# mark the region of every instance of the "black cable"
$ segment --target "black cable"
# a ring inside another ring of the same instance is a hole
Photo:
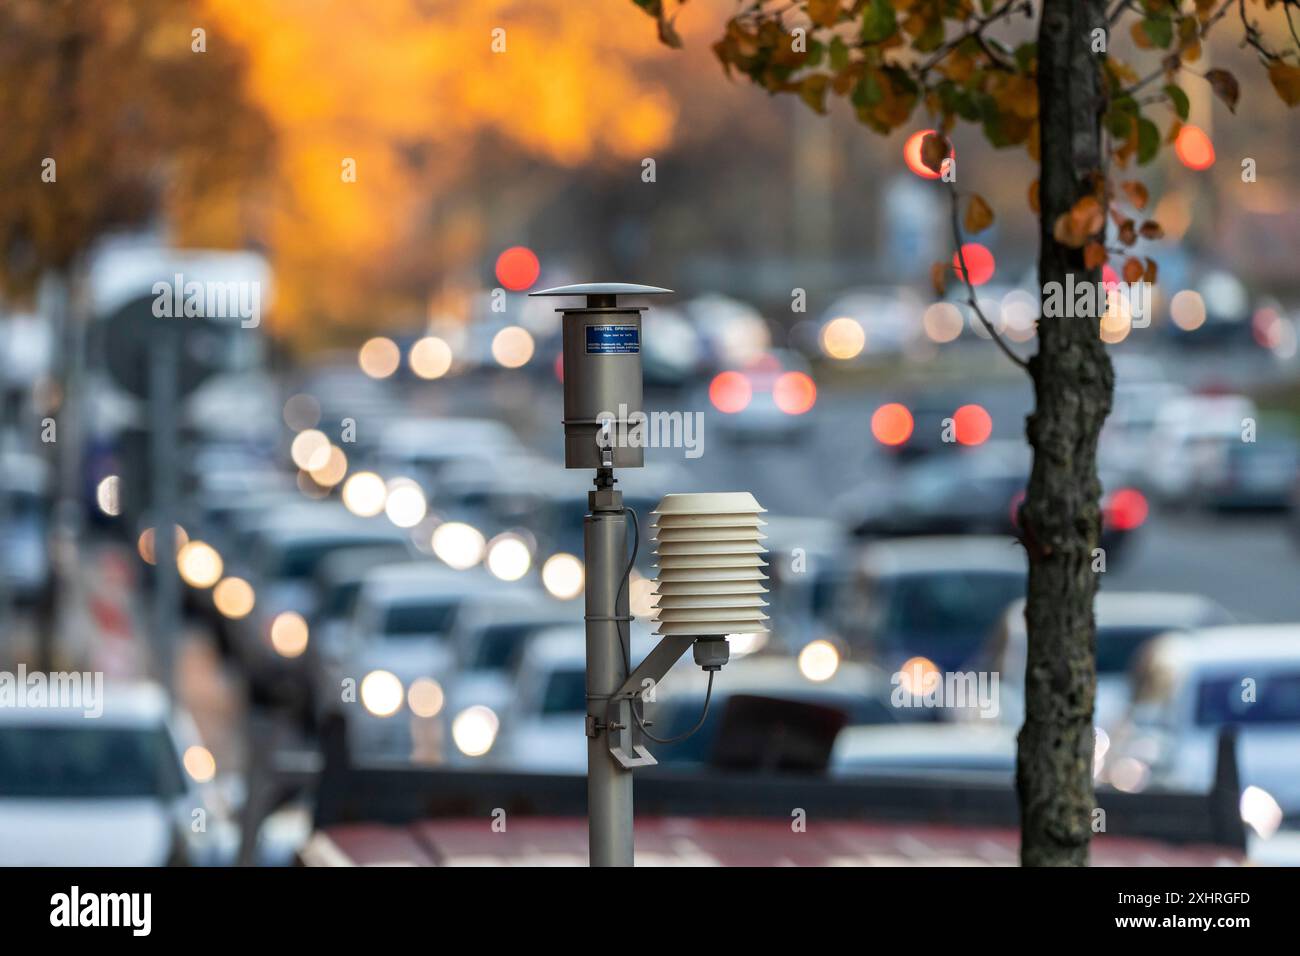
[[[709,673],[703,710],[697,724],[683,734],[668,738],[659,738],[649,732],[637,711],[636,702],[632,701],[629,709],[640,731],[651,741],[661,744],[672,744],[690,737],[702,727],[709,713],[714,676],[716,672],[711,670]],[[639,517],[635,509],[626,506],[623,511],[632,516],[634,536],[632,553],[616,596],[615,607],[616,614],[623,593],[629,586],[630,578],[639,550]],[[630,623],[619,618],[619,634],[625,658],[626,673],[632,674],[630,639]],[[628,624],[626,632],[622,629],[624,624]]]
[[[716,671],[710,670],[709,675],[703,709],[698,722],[689,730],[677,736],[666,738],[656,737],[647,730],[638,713],[634,701],[630,709],[634,719],[642,733],[653,742],[661,744],[670,744],[679,742],[691,736],[701,729],[708,715],[714,678]]]

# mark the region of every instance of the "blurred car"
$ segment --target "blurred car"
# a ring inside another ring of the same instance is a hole
[[[721,373],[712,379],[705,394],[696,398],[695,407],[711,407],[718,413],[709,416],[709,426],[733,441],[797,441],[807,437],[814,423],[809,413],[816,401],[816,390],[807,360],[792,350],[774,349],[765,352],[751,362]]]
[[[1129,703],[1129,667],[1149,641],[1161,634],[1193,630],[1232,623],[1232,617],[1219,603],[1198,594],[1100,591],[1095,598],[1097,688],[1094,709],[1094,725],[1110,732],[1122,717]],[[1024,720],[1024,692],[1027,640],[1023,600],[1017,600],[1008,607],[987,652],[986,668],[1000,673],[1000,722],[1018,727]]]
[[[755,648],[793,654],[813,640],[827,636],[832,626],[830,618],[834,596],[849,574],[850,539],[842,524],[834,519],[794,517],[765,514],[762,532],[767,538],[768,557],[770,634],[755,636],[762,639]]]
[[[456,715],[455,722],[473,718],[473,733],[452,731],[458,749],[470,756],[488,755],[493,764],[516,770],[563,773],[584,773],[587,765],[587,738],[583,730],[586,712],[586,645],[584,627],[544,630],[528,642],[521,654],[513,675],[514,693],[505,714],[488,716],[482,709],[470,708]],[[632,664],[634,668],[653,646],[647,632],[636,622],[631,629]],[[652,706],[646,714],[647,720],[653,712]]]
[[[496,457],[519,455],[525,450],[512,430],[502,422],[492,419],[466,418],[406,418],[384,424],[374,453],[376,468],[385,479],[403,477],[415,480],[429,497],[435,496],[443,469],[454,463],[468,461],[487,461]]]
[[[946,779],[971,776],[1008,783],[1014,781],[1018,726],[990,724],[915,723],[902,725],[847,726],[836,739],[832,754],[830,772],[833,776],[846,777],[876,774],[899,774],[911,777],[932,775]]]
[[[1293,437],[1286,436],[1259,437],[1255,442],[1228,442],[1224,448],[1223,469],[1218,481],[1207,486],[1204,491],[1205,505],[1220,510],[1285,510],[1292,507],[1292,491],[1300,475],[1300,446]]]
[[[182,753],[199,742],[192,724],[184,714],[173,709],[161,687],[147,683],[121,684],[105,688],[102,715],[90,720],[81,706],[0,707],[0,866],[161,866],[220,862],[231,848],[217,846],[220,830],[215,824],[198,833],[192,826],[195,812],[208,813],[203,797],[182,763]]]
[[[1187,397],[1187,390],[1181,385],[1163,381],[1149,381],[1125,382],[1117,380],[1111,412],[1104,423],[1099,441],[1098,455],[1100,469],[1127,483],[1142,483],[1147,471],[1147,461],[1154,438],[1160,408],[1166,403]]]
[[[1261,789],[1266,796],[1255,795],[1259,817],[1268,818],[1270,807],[1276,807],[1274,826],[1286,820],[1293,825],[1300,810],[1300,629],[1300,624],[1217,627],[1156,638],[1144,650],[1134,668],[1132,703],[1123,722],[1114,730],[1102,769],[1102,779],[1121,790],[1169,789],[1206,790],[1211,785],[1220,728],[1231,724],[1237,729],[1237,754],[1242,787]]]
[[[47,595],[52,583],[52,572],[49,542],[48,468],[43,460],[33,455],[6,453],[0,456],[0,591],[19,604],[35,604]]]
[[[1226,476],[1228,448],[1242,442],[1245,419],[1254,419],[1258,412],[1253,401],[1241,395],[1191,395],[1166,401],[1157,412],[1146,457],[1145,483],[1165,505],[1175,506],[1197,503],[1206,490],[1222,483]]]
[[[440,759],[446,683],[456,668],[452,634],[459,612],[472,601],[499,601],[506,589],[527,593],[528,584],[506,584],[480,570],[458,572],[431,560],[378,567],[368,573],[361,584],[335,673],[322,672],[324,683],[316,692],[324,711],[341,712],[347,724],[348,742],[353,752],[367,756],[411,756],[416,743],[414,721],[429,721],[418,726],[427,735],[428,759]],[[430,697],[427,708],[411,699],[418,681]],[[355,681],[355,699],[343,696],[344,681]]]
[[[929,456],[904,468],[894,480],[866,484],[839,498],[835,506],[856,536],[863,537],[893,537],[919,535],[986,534],[1017,534],[1019,509],[1031,469],[1031,450],[1021,441],[1001,440],[970,448],[948,446],[951,453]],[[1148,505],[1144,495],[1135,488],[1123,486],[1109,474],[1102,473],[1102,546],[1111,561],[1121,560],[1133,532],[1147,520]]]
[[[313,616],[317,597],[312,581],[318,567],[330,554],[349,549],[382,549],[398,560],[415,555],[408,533],[386,522],[356,518],[337,506],[318,504],[308,511],[267,516],[254,535],[246,575],[256,594],[253,612],[229,625],[232,644],[251,683],[255,698],[296,699],[303,690],[301,656],[310,639],[308,620]]]
[[[470,602],[459,614],[451,637],[457,664],[446,689],[449,712],[456,715],[471,705],[486,706],[498,715],[508,710],[515,691],[512,681],[513,668],[532,638],[545,631],[582,622],[582,609],[573,603],[561,602],[528,589],[502,591],[489,602]]]
[[[897,724],[904,712],[889,706],[890,687],[885,675],[873,666],[840,661],[828,677],[812,679],[794,658],[749,657],[729,662],[715,675],[708,714],[699,730],[684,739],[670,743],[647,742],[647,746],[661,765],[676,767],[709,765],[718,741],[722,715],[729,699],[742,695],[818,705],[840,711],[848,724]],[[692,666],[683,666],[659,683],[654,719],[647,724],[655,736],[668,739],[687,733],[699,722],[703,710],[709,674]]]
[[[836,604],[836,631],[856,656],[860,654],[893,674],[905,662],[919,657],[941,671],[954,671],[974,660],[1008,604],[1025,595],[1027,560],[1023,549],[1013,538],[996,536],[967,536],[959,537],[920,537],[868,543],[858,555],[851,584],[842,589]]]

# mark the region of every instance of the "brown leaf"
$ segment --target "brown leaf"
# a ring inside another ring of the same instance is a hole
[[[931,267],[931,279],[934,290],[937,297],[943,297],[946,287],[946,280],[947,264],[943,262],[934,262]]]
[[[1205,77],[1214,92],[1227,106],[1231,112],[1235,113],[1235,109],[1240,96],[1240,89],[1239,84],[1234,75],[1226,70],[1216,68],[1207,71]]]
[[[1149,193],[1147,187],[1142,183],[1138,181],[1126,181],[1121,184],[1122,189],[1133,206],[1140,210],[1145,208],[1149,200]]]
[[[1124,264],[1122,274],[1124,281],[1128,283],[1134,283],[1141,280],[1145,271],[1142,261],[1134,257],[1129,257]]]
[[[839,0],[808,0],[806,7],[807,16],[817,26],[834,27],[839,20],[842,12]]]
[[[1127,219],[1119,226],[1119,237],[1122,243],[1127,246],[1133,245],[1137,240],[1137,231],[1133,219]]]
[[[1164,234],[1163,229],[1155,220],[1147,220],[1141,224],[1139,231],[1142,237],[1146,239],[1154,240],[1163,238]]]
[[[1076,202],[1070,212],[1070,217],[1074,220],[1077,233],[1081,236],[1086,238],[1099,232],[1104,228],[1104,212],[1101,204],[1094,195],[1085,195]]]
[[[1032,211],[1036,214],[1041,214],[1041,210],[1039,192],[1039,180],[1035,179],[1030,185],[1028,193],[1028,200]]]
[[[1147,283],[1154,284],[1157,280],[1158,267],[1155,259],[1147,258],[1144,279]]]
[[[921,148],[921,160],[926,167],[937,173],[942,173],[943,161],[951,155],[951,146],[946,138],[934,133],[929,133],[922,139]]]
[[[1108,258],[1108,254],[1104,246],[1099,242],[1094,241],[1088,243],[1084,249],[1084,262],[1087,269],[1093,269],[1098,268],[1106,262]]]
[[[1289,107],[1296,106],[1300,101],[1300,68],[1280,61],[1272,64],[1268,70],[1269,78],[1277,93]]]
[[[964,225],[966,230],[971,233],[978,233],[989,227],[994,222],[994,215],[993,211],[986,201],[978,194],[972,194],[969,201],[964,219]]]

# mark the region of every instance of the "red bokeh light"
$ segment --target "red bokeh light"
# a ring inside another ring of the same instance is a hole
[[[962,245],[960,255],[954,252],[953,267],[959,279],[962,277],[961,261],[964,256],[966,266],[969,270],[971,283],[975,286],[983,285],[991,279],[995,270],[995,260],[992,252],[980,243],[967,243]]]
[[[909,408],[899,403],[889,403],[878,407],[871,418],[871,430],[874,437],[885,446],[896,446],[902,444],[911,436],[914,428],[914,420]]]
[[[530,288],[536,281],[540,272],[540,264],[536,255],[528,247],[516,246],[504,250],[497,258],[495,269],[496,277],[503,287],[512,291],[520,291]]]
[[[715,376],[709,385],[709,398],[716,409],[727,414],[734,414],[744,410],[752,399],[753,389],[746,376],[737,371],[724,371]]]
[[[558,381],[562,384],[564,380],[564,370],[563,353],[559,352],[555,357],[553,365],[553,371]]]
[[[1123,488],[1111,495],[1105,506],[1105,515],[1108,523],[1117,530],[1128,531],[1136,528],[1145,522],[1149,512],[1149,506],[1144,496],[1135,489]]]
[[[1104,287],[1109,291],[1117,287],[1120,282],[1120,277],[1109,263],[1103,265],[1102,270]]]
[[[922,141],[926,135],[936,133],[935,129],[919,130],[910,136],[904,144],[903,152],[904,160],[910,171],[923,178],[932,180],[940,178],[940,173],[936,173],[922,162]],[[955,159],[955,151],[950,147],[949,159]]]
[[[772,388],[773,400],[779,409],[787,414],[796,415],[804,414],[813,408],[816,402],[817,391],[815,383],[810,376],[803,372],[794,371],[784,373],[777,378]]]
[[[1207,169],[1215,163],[1215,150],[1210,138],[1201,128],[1191,125],[1184,125],[1179,132],[1174,144],[1176,154],[1181,162],[1190,169],[1198,171]]]
[[[969,404],[958,408],[953,415],[953,423],[956,440],[963,445],[979,445],[988,439],[992,430],[992,420],[988,412],[979,404]]]

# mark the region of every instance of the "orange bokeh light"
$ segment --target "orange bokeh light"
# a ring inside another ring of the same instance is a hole
[[[709,397],[715,408],[724,413],[734,414],[746,409],[752,398],[752,386],[744,374],[734,371],[724,371],[714,377],[709,387]]]
[[[966,266],[970,273],[970,280],[972,285],[977,286],[983,285],[991,279],[994,273],[996,263],[993,255],[989,249],[978,243],[964,243],[961,248],[961,254],[954,253],[953,262],[953,268],[959,279],[962,277],[961,261],[964,257]]]
[[[784,373],[777,378],[772,389],[773,401],[781,411],[791,415],[801,415],[812,409],[816,402],[817,392],[816,385],[810,376],[802,372],[792,371]]]
[[[933,129],[928,129],[915,132],[906,141],[903,150],[904,160],[910,171],[923,178],[932,180],[940,178],[940,174],[934,171],[923,163],[921,149],[924,136],[937,132]],[[950,158],[955,158],[955,150],[950,150]]]
[[[1215,150],[1210,138],[1201,128],[1191,125],[1183,125],[1175,141],[1175,152],[1181,162],[1190,169],[1198,171],[1207,169],[1215,163]]]
[[[988,439],[992,430],[992,419],[988,412],[979,404],[969,404],[958,408],[953,415],[954,432],[957,442],[966,445],[979,445]]]
[[[895,446],[902,444],[911,436],[914,428],[914,420],[909,408],[899,403],[889,403],[878,407],[871,418],[871,428],[873,436],[884,445]]]
[[[496,277],[503,287],[512,291],[522,291],[532,286],[536,281],[540,272],[540,264],[536,255],[528,247],[516,246],[504,250],[497,258],[495,269]]]

